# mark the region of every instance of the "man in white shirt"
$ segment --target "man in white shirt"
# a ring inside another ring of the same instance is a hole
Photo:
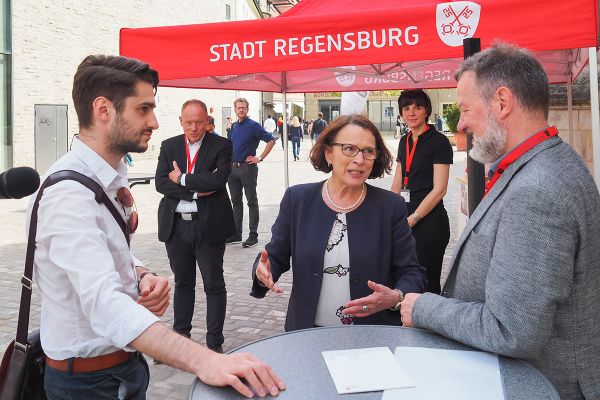
[[[271,115],[268,115],[268,118],[264,121],[263,126],[264,129],[269,133],[273,134],[275,131],[277,127],[276,122],[272,117]]]
[[[132,254],[118,223],[105,206],[96,202],[92,191],[75,181],[65,180],[46,189],[39,204],[37,236],[34,271],[42,299],[40,332],[42,344],[47,356],[45,387],[49,399],[144,399],[149,380],[148,369],[141,352],[175,367],[194,373],[205,383],[220,386],[230,385],[247,397],[252,397],[252,389],[260,395],[275,394],[285,386],[268,366],[249,355],[224,356],[213,352],[177,334],[159,321],[169,304],[169,288],[167,279],[149,272]],[[122,159],[127,152],[142,152],[146,150],[153,131],[158,125],[154,112],[158,74],[147,65],[136,60],[120,57],[95,55],[86,57],[76,71],[72,93],[80,130],[71,152],[60,159],[49,169],[48,174],[67,169],[82,173],[99,183],[127,221],[134,212],[125,199],[128,195],[126,169]]]

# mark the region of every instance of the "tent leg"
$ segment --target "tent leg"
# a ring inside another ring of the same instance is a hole
[[[598,80],[597,53],[595,47],[589,47],[589,62],[590,84],[591,115],[592,127],[593,157],[593,164],[594,178],[598,188],[600,186],[600,113],[598,93]]]
[[[288,141],[287,139],[288,135],[288,126],[287,122],[288,118],[287,113],[287,101],[286,90],[287,86],[286,77],[286,72],[282,72],[282,93],[283,109],[282,113],[283,123],[283,133],[281,139],[284,145],[284,169],[285,189],[289,188],[289,174]]]
[[[568,133],[569,140],[569,144],[575,149],[574,143],[573,122],[573,112],[572,89],[572,76],[570,72],[568,76],[567,87],[568,122],[569,134]]]

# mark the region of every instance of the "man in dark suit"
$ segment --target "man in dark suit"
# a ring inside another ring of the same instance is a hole
[[[232,144],[229,140],[216,135],[205,134],[209,119],[206,104],[198,100],[188,100],[183,104],[180,119],[184,134],[167,139],[161,145],[156,174],[156,190],[164,195],[158,210],[158,239],[165,243],[171,267],[175,277],[174,310],[173,330],[190,338],[195,299],[196,261],[201,272],[207,301],[207,327],[206,342],[208,347],[222,353],[223,331],[226,308],[226,290],[223,273],[223,257],[225,249],[225,239],[235,234],[235,225],[232,208],[226,189],[226,184],[231,171]]]

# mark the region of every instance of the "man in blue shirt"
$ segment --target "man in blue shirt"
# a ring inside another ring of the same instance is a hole
[[[231,140],[233,144],[232,169],[228,182],[233,208],[237,234],[227,239],[225,243],[238,243],[242,241],[243,206],[242,197],[242,189],[245,193],[249,211],[249,237],[242,243],[242,247],[250,247],[258,244],[258,235],[257,231],[259,220],[259,210],[256,190],[258,173],[258,164],[269,154],[275,143],[275,139],[272,134],[268,132],[257,122],[248,117],[249,103],[245,98],[239,98],[234,101],[234,107],[238,120],[231,127]],[[261,155],[256,157],[256,150],[261,140],[267,143]]]

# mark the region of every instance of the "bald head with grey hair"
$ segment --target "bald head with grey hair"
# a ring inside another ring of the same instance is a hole
[[[525,49],[501,42],[496,42],[491,47],[468,58],[455,73],[455,78],[458,82],[464,73],[470,72],[474,73],[476,85],[481,98],[486,102],[490,102],[494,94],[499,87],[506,87],[511,91],[519,103],[526,109],[532,112],[537,112],[546,119],[548,118],[550,98],[548,78],[541,64],[530,52]]]

